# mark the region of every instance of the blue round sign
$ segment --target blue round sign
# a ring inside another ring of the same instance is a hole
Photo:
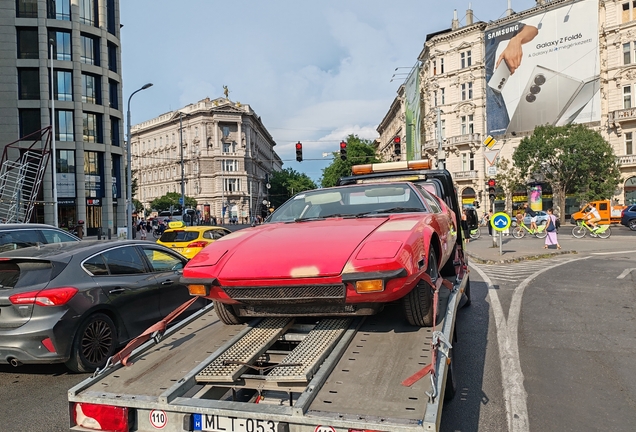
[[[495,213],[492,217],[490,221],[491,225],[495,230],[499,231],[503,231],[509,228],[511,223],[511,219],[507,214],[503,212],[498,212],[500,213]]]

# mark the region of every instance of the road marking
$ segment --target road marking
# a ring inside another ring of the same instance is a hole
[[[518,329],[522,298],[525,288],[535,277],[556,267],[576,261],[591,258],[588,256],[559,262],[541,269],[529,276],[514,290],[507,321],[497,292],[491,280],[485,272],[473,264],[469,264],[482,278],[488,287],[488,297],[494,314],[502,375],[503,394],[507,414],[508,430],[512,432],[529,432],[529,419],[527,405],[527,393],[523,384],[524,378],[520,361],[518,343]]]
[[[617,275],[617,279],[623,279],[629,274],[633,271],[636,270],[636,268],[627,268],[629,269],[625,269],[618,277]]]
[[[634,250],[628,250],[626,251],[605,252],[601,252],[591,253],[591,255],[607,255],[616,254],[631,253],[635,253],[636,251]]]

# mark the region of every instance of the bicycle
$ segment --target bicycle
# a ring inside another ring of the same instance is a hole
[[[536,230],[528,228],[522,220],[512,231],[513,236],[518,239],[523,238],[526,234],[526,232],[540,239],[546,238],[547,234],[546,228],[548,226],[545,224],[539,225]]]
[[[590,227],[584,220],[577,221],[577,226],[573,228],[572,233],[573,237],[578,238],[584,238],[588,231],[590,231],[590,237],[597,237],[605,239],[610,237],[611,233],[610,225],[599,225],[595,228]]]
[[[481,234],[480,229],[478,226],[477,228],[470,230],[470,239],[477,239],[479,238]]]

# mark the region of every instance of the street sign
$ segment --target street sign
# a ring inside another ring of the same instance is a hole
[[[506,213],[502,212],[498,212],[493,215],[490,220],[491,227],[497,231],[503,231],[509,228],[511,223],[511,218]]]
[[[491,166],[487,167],[487,175],[492,176],[496,176],[497,174],[497,167],[495,166]]]
[[[496,143],[497,142],[492,136],[488,135],[483,142],[484,145],[489,149],[491,149]]]
[[[179,203],[180,205],[184,205],[184,201],[183,197],[179,197]]]

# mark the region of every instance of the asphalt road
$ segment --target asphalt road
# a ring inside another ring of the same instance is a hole
[[[476,265],[471,274],[472,305],[461,310],[457,320],[457,340],[454,345],[455,369],[458,391],[456,397],[443,407],[442,431],[498,431],[597,430],[632,431],[636,422],[636,376],[633,372],[636,361],[636,245],[633,252],[614,253],[608,249],[596,254],[592,251],[550,259],[502,265]],[[67,390],[88,376],[70,374],[60,365],[12,367],[0,364],[0,431],[68,431]],[[610,239],[613,251],[625,251],[633,245],[623,236],[634,235],[628,230],[617,230]]]

